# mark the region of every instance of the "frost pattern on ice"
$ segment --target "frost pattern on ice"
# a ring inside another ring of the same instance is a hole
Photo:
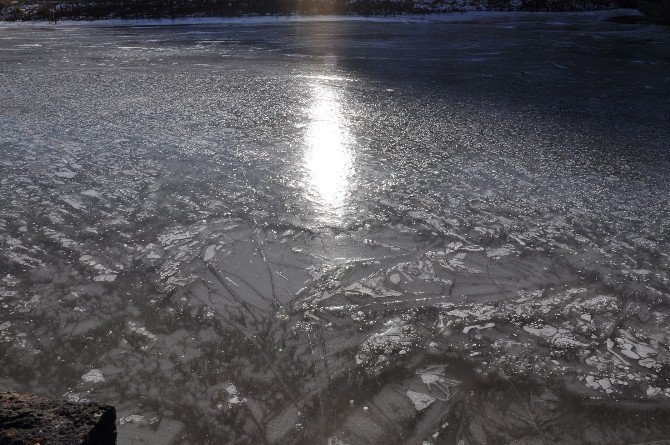
[[[105,379],[102,373],[99,369],[92,369],[85,374],[81,377],[83,381],[91,383],[98,383],[105,382]]]

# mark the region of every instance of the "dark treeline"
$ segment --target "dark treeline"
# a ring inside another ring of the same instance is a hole
[[[670,19],[670,0],[0,0],[0,20],[43,20],[56,21],[64,19],[94,20],[108,18],[172,18],[192,16],[204,17],[209,16],[276,15],[301,14],[307,15],[338,14],[380,15],[415,14],[438,12],[460,12],[468,10],[576,11],[618,7],[637,7],[645,12],[653,19],[667,23]]]
[[[110,17],[121,18],[173,18],[187,16],[233,16],[257,14],[272,14],[277,15],[298,13],[310,15],[319,14],[343,14],[384,15],[428,12],[424,9],[417,8],[412,0],[395,1],[391,0],[219,0],[89,0],[33,1],[27,2],[7,0],[0,0],[1,15],[8,20],[56,20],[68,18],[89,19],[97,19]]]

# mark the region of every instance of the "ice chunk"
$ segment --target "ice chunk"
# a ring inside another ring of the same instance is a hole
[[[98,383],[105,382],[105,379],[102,373],[99,369],[92,369],[81,377],[85,382],[94,383]]]
[[[431,396],[427,394],[409,390],[406,393],[408,397],[414,405],[417,411],[422,411],[428,407],[437,400]]]
[[[94,276],[94,281],[99,282],[114,282],[117,276],[116,274],[105,274],[103,275],[99,275],[95,277]]]

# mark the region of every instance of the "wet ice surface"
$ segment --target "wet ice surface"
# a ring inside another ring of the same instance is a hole
[[[402,23],[330,22],[142,27],[14,25],[0,28],[0,386],[54,397],[110,403],[118,407],[120,443],[435,443],[558,442],[631,443],[667,438],[670,400],[669,164],[670,34],[665,28],[608,23],[602,14],[494,15],[463,23]]]

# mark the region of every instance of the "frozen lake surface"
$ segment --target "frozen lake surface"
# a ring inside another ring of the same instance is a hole
[[[328,21],[245,21],[156,26],[117,26],[113,23],[49,25],[0,25],[0,387],[52,397],[105,402],[117,406],[120,444],[278,443],[381,444],[400,443],[638,443],[668,438],[670,433],[670,29],[605,21],[609,13],[464,15],[461,20]]]

